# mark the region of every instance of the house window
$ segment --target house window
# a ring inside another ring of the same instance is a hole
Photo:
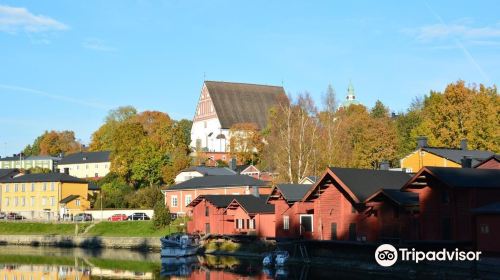
[[[10,199],[8,198],[6,198],[5,201],[5,205],[8,206],[9,206]]]
[[[18,206],[18,201],[19,203],[18,198],[19,197],[15,197],[14,200],[14,206]]]
[[[5,187],[5,192],[9,192],[10,191],[10,187],[9,184],[6,184]]]
[[[31,192],[34,192],[35,190],[35,183],[31,183]]]
[[[55,197],[51,196],[53,197],[50,197],[50,204],[51,206],[55,206]]]
[[[244,219],[236,219],[236,225],[237,223],[236,228],[239,229],[243,229],[244,227]]]
[[[98,169],[98,164],[95,164],[95,168]]]
[[[24,182],[21,186],[22,193],[23,192],[25,192],[26,188],[25,190],[25,186]]]
[[[301,215],[300,216],[300,231],[302,235],[302,233],[313,232],[313,215],[309,214],[303,214]]]
[[[289,230],[289,216],[283,216],[283,229],[285,230]]]
[[[185,198],[185,205],[187,206],[192,200],[192,196],[190,195],[186,195]]]
[[[42,190],[42,191],[46,191],[47,189],[47,183],[43,183]]]
[[[51,191],[54,191],[55,189],[55,183],[53,182],[51,182]]]
[[[35,197],[31,197],[31,206],[35,206]]]
[[[209,208],[207,205],[205,208],[205,216],[208,217],[209,215]]]
[[[255,230],[256,226],[255,225],[255,219],[250,219],[249,222],[249,229],[251,229]]]
[[[449,192],[447,190],[443,190],[441,194],[442,195],[441,199],[442,197],[442,203],[448,204],[450,199],[449,196]]]
[[[76,199],[75,201],[75,205],[78,206],[82,205],[81,204],[81,203],[80,199]]]
[[[45,206],[47,202],[47,198],[46,197],[42,197],[42,206]]]
[[[483,234],[488,234],[489,232],[489,225],[485,224],[481,224],[480,227],[480,232]]]
[[[85,166],[87,170],[89,166],[88,165],[87,163]]]
[[[171,206],[173,207],[177,207],[178,205],[178,201],[177,196],[172,196],[171,199]]]
[[[14,192],[18,192],[18,184],[15,184]]]
[[[25,206],[26,202],[25,197],[21,197],[21,206]]]

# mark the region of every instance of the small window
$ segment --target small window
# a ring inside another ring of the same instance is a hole
[[[5,205],[8,206],[9,206],[10,199],[7,197],[5,200]]]
[[[485,224],[481,224],[480,227],[480,232],[483,234],[488,234],[489,232],[489,225]]]
[[[185,204],[186,206],[191,203],[192,199],[192,196],[190,195],[186,195],[185,198]]]
[[[283,229],[285,230],[289,230],[289,216],[283,216]]]
[[[26,202],[25,197],[22,197],[21,200],[21,206],[25,206]]]
[[[54,191],[55,189],[55,183],[53,182],[51,182],[51,191]]]
[[[178,205],[178,201],[177,196],[172,196],[171,199],[171,206],[173,207],[177,207]]]
[[[18,184],[15,184],[14,192],[18,192]]]
[[[18,206],[18,201],[19,203],[18,198],[19,197],[15,197],[14,200],[14,206]]]
[[[255,223],[255,219],[250,219],[249,222],[250,222],[249,225],[249,229],[255,230],[256,228]]]
[[[51,206],[55,206],[55,197],[51,196],[53,197],[50,197],[50,204]]]
[[[80,199],[76,199],[75,201],[75,205],[78,206],[82,205],[81,204],[81,203]]]
[[[23,191],[24,193],[26,189],[25,186],[24,182],[21,186],[22,193]]]
[[[95,164],[95,168],[98,169],[98,164]]]
[[[313,215],[309,214],[303,214],[305,215],[300,215],[300,221],[301,229],[301,233],[312,232],[313,232]]]
[[[209,208],[207,205],[205,208],[205,216],[208,217],[209,215],[209,211],[210,213]]]
[[[47,189],[47,183],[43,183],[42,190],[42,191],[46,191]]]
[[[35,190],[35,183],[31,183],[31,192],[34,192]]]
[[[42,197],[42,206],[45,206],[47,202],[47,198],[46,197]]]
[[[5,192],[9,192],[10,191],[10,187],[9,184],[6,184],[5,187]]]
[[[35,206],[35,197],[31,197],[31,206]]]

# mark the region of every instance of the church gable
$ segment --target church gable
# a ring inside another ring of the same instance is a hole
[[[201,92],[199,100],[197,106],[193,122],[205,120],[213,118],[217,118],[217,114],[214,107],[210,94],[205,84],[204,84]]]

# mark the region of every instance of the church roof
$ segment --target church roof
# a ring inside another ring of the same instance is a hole
[[[212,81],[204,81],[206,85],[222,128],[228,129],[235,124],[240,123],[255,123],[261,129],[265,128],[267,124],[268,113],[271,107],[278,104],[279,96],[287,97],[282,86],[277,86],[239,83]]]

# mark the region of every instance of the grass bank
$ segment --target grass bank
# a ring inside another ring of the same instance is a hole
[[[179,225],[180,222],[174,221],[171,226],[158,230],[153,227],[152,221],[134,221],[112,222],[102,222],[96,223],[91,227],[92,223],[80,223],[76,224],[68,223],[17,222],[6,222],[0,222],[0,235],[67,235],[74,236],[76,231],[79,236],[124,237],[158,237],[181,231],[182,229]],[[87,232],[84,231],[89,227]]]
[[[86,236],[119,237],[158,237],[167,235],[178,231],[178,227],[173,225],[170,227],[158,230],[153,227],[152,221],[125,221],[121,222],[102,222],[98,223],[94,226],[85,234]]]
[[[28,222],[0,222],[0,235],[75,235],[76,228],[75,224],[63,223],[50,223]],[[89,224],[87,223],[83,223],[78,225],[78,233],[82,233]]]

